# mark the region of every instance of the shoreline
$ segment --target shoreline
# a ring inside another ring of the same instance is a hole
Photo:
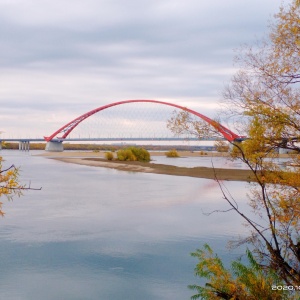
[[[91,157],[104,158],[106,152],[111,152],[109,151],[101,151],[97,152],[89,151],[73,151],[53,152],[49,152],[45,151],[44,153],[40,154],[37,155],[39,156],[54,157]],[[177,151],[179,155],[181,158],[186,157],[229,157],[229,153],[225,152],[221,153],[222,152],[202,152],[206,154],[200,155],[200,151]],[[149,151],[150,155],[153,156],[165,156],[166,151]]]
[[[82,152],[76,152],[68,153],[64,152],[58,153],[51,153],[47,152],[39,155],[60,161],[70,163],[88,166],[114,169],[122,171],[147,173],[176,176],[184,176],[197,178],[212,179],[231,181],[246,181],[248,182],[253,181],[251,171],[239,169],[227,169],[203,167],[195,167],[191,168],[183,167],[179,167],[171,165],[157,164],[133,161],[109,161],[103,158],[104,153]],[[199,157],[199,153],[187,153],[185,152],[183,157],[194,156]],[[163,152],[151,153],[151,156],[165,155]]]

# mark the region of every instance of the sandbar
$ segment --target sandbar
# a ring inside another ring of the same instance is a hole
[[[191,168],[183,167],[179,167],[171,165],[157,164],[148,163],[133,161],[109,161],[103,158],[104,153],[83,152],[71,152],[51,153],[47,152],[40,155],[64,162],[95,167],[101,167],[119,170],[121,171],[138,172],[169,175],[176,176],[184,176],[200,178],[213,179],[232,181],[246,181],[248,182],[253,181],[253,176],[250,170],[234,169],[227,169],[203,167],[195,167]],[[199,157],[199,153],[191,153],[188,155],[185,152],[185,156],[197,156]],[[151,152],[151,156],[159,155],[163,155],[165,154],[160,152],[156,153]]]

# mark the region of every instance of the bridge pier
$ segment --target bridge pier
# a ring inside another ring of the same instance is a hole
[[[45,150],[51,152],[62,152],[64,150],[63,145],[61,141],[51,141],[47,142]]]
[[[20,141],[19,144],[19,150],[22,151],[29,151],[30,149],[30,142],[28,141]]]

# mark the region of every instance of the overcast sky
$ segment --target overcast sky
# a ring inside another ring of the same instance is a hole
[[[214,111],[219,100],[223,86],[234,72],[233,60],[234,50],[244,43],[253,43],[267,33],[268,22],[279,8],[281,1],[269,0],[125,0],[0,0],[0,121],[0,130],[4,131],[2,137],[40,137],[48,135],[77,116],[105,104],[126,99],[154,99],[171,102],[189,107],[214,118]]]

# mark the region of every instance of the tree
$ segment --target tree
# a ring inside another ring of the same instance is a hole
[[[1,181],[0,190],[0,197],[4,195],[10,200],[12,199],[12,196],[16,194],[16,195],[20,196],[21,192],[24,187],[19,185],[18,180],[18,169],[13,165],[6,169],[2,170],[2,157],[0,157],[0,183]],[[4,217],[4,213],[2,209],[2,202],[0,202],[0,215]]]
[[[239,159],[249,167],[255,176],[256,181],[249,195],[250,205],[253,210],[260,218],[259,224],[252,221],[243,214],[229,197],[224,194],[225,198],[234,210],[238,212],[252,229],[251,239],[246,239],[254,245],[261,264],[277,272],[287,285],[300,285],[300,212],[299,208],[300,198],[300,178],[298,170],[281,169],[277,163],[278,153],[283,149],[291,150],[300,154],[299,140],[300,142],[300,93],[299,89],[300,71],[300,25],[299,21],[300,13],[300,7],[297,1],[293,1],[289,6],[281,8],[279,13],[275,17],[275,21],[271,28],[271,32],[269,42],[264,42],[258,50],[246,49],[238,56],[237,61],[241,68],[224,91],[224,97],[231,108],[231,113],[241,117],[248,139],[241,144],[236,142],[233,158]],[[294,155],[291,159],[293,165],[300,166],[300,155]]]
[[[236,130],[242,135],[246,135],[247,139],[243,142],[233,142],[232,159],[243,161],[254,174],[255,182],[251,184],[248,195],[250,207],[257,217],[258,221],[252,220],[248,212],[241,211],[238,205],[238,200],[232,198],[220,184],[224,199],[230,204],[230,209],[235,211],[244,219],[245,223],[250,229],[250,235],[245,239],[236,241],[235,245],[250,243],[254,249],[254,255],[262,269],[277,274],[286,285],[300,286],[300,168],[300,88],[300,6],[299,1],[293,0],[289,5],[283,6],[275,17],[270,29],[270,36],[264,41],[255,47],[244,47],[236,59],[239,69],[225,89],[223,94],[225,101],[225,110],[229,119],[233,124],[237,124]],[[276,163],[280,153],[283,149],[297,153],[290,156],[290,163],[295,168],[283,169]],[[202,134],[201,123],[199,123],[197,132]]]
[[[247,129],[254,117],[265,129],[264,137],[268,138],[269,146],[285,148],[299,152],[299,147],[295,144],[300,138],[299,132],[300,126],[299,110],[300,110],[299,92],[300,72],[300,61],[299,57],[300,49],[300,26],[299,22],[300,8],[298,2],[294,1],[287,7],[282,7],[277,15],[275,15],[275,21],[271,28],[271,32],[268,40],[263,42],[258,51],[250,47],[246,48],[237,56],[236,60],[240,67],[240,71],[232,78],[231,83],[225,90],[223,95],[230,107],[230,111],[231,115],[241,115],[244,120],[247,115],[249,122],[245,124]]]
[[[239,260],[233,261],[230,269],[226,269],[220,258],[212,252],[213,251],[206,243],[202,249],[197,249],[196,252],[192,253],[192,256],[197,258],[199,261],[195,269],[195,275],[204,278],[208,281],[204,287],[197,285],[190,285],[189,288],[198,292],[191,298],[195,300],[200,299],[215,300],[219,299],[264,300],[271,300],[298,299],[297,295],[289,295],[288,291],[284,291],[279,288],[283,286],[283,283],[275,272],[271,272],[260,267],[250,251],[246,250],[248,264],[246,265]]]
[[[175,110],[171,118],[167,122],[167,128],[171,130],[175,135],[179,135],[196,136],[200,138],[215,137],[219,137],[220,133],[219,134],[218,128],[219,120],[215,120],[215,126],[210,125],[205,121],[191,114],[187,110],[183,110],[177,111]]]
[[[6,169],[2,169],[2,164],[3,160],[1,156],[0,159],[0,197],[5,196],[8,200],[12,200],[13,196],[20,196],[22,195],[22,191],[27,190],[39,190],[41,189],[36,189],[29,187],[31,186],[27,187],[25,185],[21,185],[18,178],[19,176],[19,169],[12,165]],[[3,203],[1,201],[0,204],[0,215],[3,216],[5,214],[2,208]]]

